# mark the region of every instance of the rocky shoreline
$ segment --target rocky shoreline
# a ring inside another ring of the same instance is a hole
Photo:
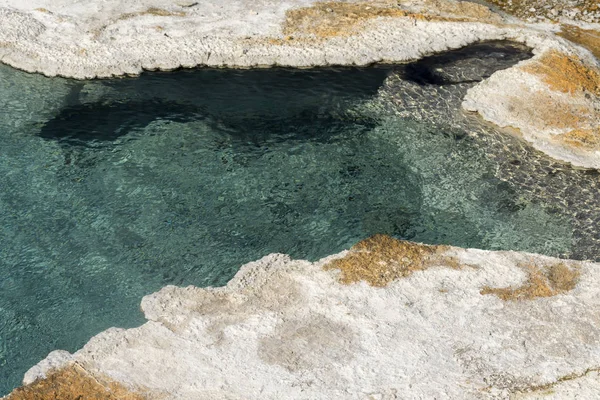
[[[374,398],[380,399],[441,397],[471,399],[520,398],[568,398],[574,394],[591,399],[600,394],[600,383],[592,378],[600,364],[600,331],[597,327],[600,295],[600,264],[568,261],[526,253],[486,251],[411,243],[380,235],[364,240],[346,252],[312,263],[274,254],[242,267],[234,279],[224,288],[168,287],[144,298],[141,305],[148,322],[137,329],[110,329],[94,337],[84,348],[72,355],[58,350],[26,374],[24,388],[18,389],[6,400],[38,398],[76,398],[89,395],[88,388],[105,399]]]
[[[312,263],[274,254],[244,266],[225,288],[166,287],[142,300],[142,308],[149,322],[136,329],[110,329],[99,334],[74,355],[58,350],[27,373],[24,384],[5,399],[62,398],[150,399],[323,398],[574,398],[596,398],[600,393],[599,264],[512,252],[498,252],[423,245],[375,235],[343,253]],[[145,70],[166,70],[202,66],[243,68],[278,66],[304,67],[406,62],[484,41],[509,40],[531,47],[533,57],[492,75],[468,90],[461,108],[518,135],[549,156],[585,168],[600,169],[600,80],[596,12],[561,12],[554,20],[544,14],[541,23],[527,23],[482,4],[449,0],[333,2],[255,0],[184,2],[140,0],[133,2],[95,1],[79,4],[64,0],[0,0],[0,61],[26,71],[84,79],[138,74]],[[524,19],[534,11],[499,1],[495,5]]]

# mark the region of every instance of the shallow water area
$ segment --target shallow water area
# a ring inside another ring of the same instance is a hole
[[[528,147],[491,130],[486,137],[472,121],[448,118],[459,110],[461,94],[480,79],[527,56],[526,52],[498,46],[492,67],[477,53],[403,66],[309,70],[201,70],[143,74],[140,78],[85,82],[30,75],[0,65],[0,395],[18,385],[25,371],[55,349],[77,350],[94,334],[112,326],[131,327],[145,322],[139,310],[140,298],[168,284],[205,286],[225,284],[243,264],[276,251],[312,261],[336,253],[373,234],[382,233],[416,241],[489,249],[523,250],[558,256],[578,255],[580,244],[575,232],[578,220],[560,205],[564,197],[543,196],[551,186],[543,180],[520,182],[523,178],[554,164]],[[577,177],[580,187],[591,188],[597,177],[562,165],[565,172]]]

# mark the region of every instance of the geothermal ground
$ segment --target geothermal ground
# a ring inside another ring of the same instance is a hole
[[[590,399],[600,397],[600,295],[600,264],[521,252],[475,250],[441,245],[424,245],[377,234],[336,255],[314,262],[295,260],[284,254],[272,254],[244,266],[226,286],[217,288],[167,286],[141,300],[146,323],[133,329],[111,328],[93,337],[83,348],[72,354],[58,349],[25,374],[24,384],[5,399],[112,399],[371,398],[463,398],[467,399],[576,398]],[[239,68],[361,66],[415,62],[431,55],[482,43],[511,42],[529,56],[469,79],[468,69],[428,69],[429,74],[411,75],[410,66],[397,77],[412,76],[413,87],[389,77],[369,107],[407,113],[413,118],[432,119],[416,100],[424,87],[439,86],[439,96],[429,97],[437,118],[504,136],[510,145],[489,145],[489,155],[510,154],[522,142],[526,153],[544,156],[550,172],[578,182],[563,200],[579,222],[574,224],[581,258],[599,259],[588,213],[596,196],[597,170],[600,166],[600,78],[598,4],[557,2],[495,1],[493,5],[447,0],[315,2],[311,0],[277,1],[131,1],[0,0],[0,62],[27,72],[81,79],[138,75],[145,71],[199,67]],[[568,200],[579,191],[592,200],[579,203]],[[528,224],[555,226],[535,217]],[[84,90],[64,94],[81,99]],[[590,186],[579,184],[586,176]]]

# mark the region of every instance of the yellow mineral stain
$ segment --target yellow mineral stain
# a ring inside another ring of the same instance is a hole
[[[526,389],[515,392],[511,399],[516,400],[523,400],[535,398],[539,398],[541,396],[549,396],[556,393],[555,387],[562,383],[580,379],[591,373],[595,373],[600,372],[600,368],[589,368],[581,373],[574,373],[563,376],[552,382],[546,384],[530,387]]]
[[[533,60],[522,67],[525,72],[538,76],[549,87],[550,91],[536,91],[526,98],[515,97],[511,99],[511,108],[520,112],[524,116],[528,115],[532,124],[545,128],[556,129],[564,133],[552,135],[549,140],[558,145],[563,146],[575,151],[589,152],[600,149],[600,123],[597,106],[600,94],[600,71],[595,67],[586,65],[583,61],[576,56],[563,54],[552,49],[537,60]],[[583,99],[587,98],[596,99],[595,103]]]
[[[129,390],[121,384],[107,379],[100,379],[91,375],[87,371],[77,364],[72,364],[70,366],[48,373],[46,378],[37,380],[31,384],[14,390],[11,394],[4,398],[4,400],[125,400],[143,400],[147,397]]]
[[[536,92],[528,97],[522,97],[516,96],[511,99],[510,107],[515,110],[518,110],[523,116],[527,115],[532,124],[537,126],[542,125],[549,128],[554,128],[567,131],[570,130],[576,130],[587,129],[597,123],[594,118],[595,112],[594,108],[588,104],[581,104],[574,102],[569,98],[558,98],[551,92]]]
[[[348,284],[365,281],[372,286],[383,287],[395,280],[408,276],[417,271],[421,271],[434,266],[443,266],[455,269],[463,268],[455,258],[443,254],[449,249],[445,246],[433,246],[399,240],[385,235],[377,235],[359,242],[351,248],[345,257],[331,261],[322,268],[326,270],[338,269],[341,271],[340,282],[344,284]]]
[[[569,132],[561,135],[557,135],[556,140],[557,140],[575,148],[579,148],[585,150],[595,150],[600,148],[600,127],[595,129],[576,129]]]
[[[118,19],[121,20],[129,19],[141,16],[146,16],[151,15],[149,16],[172,17],[182,17],[186,15],[186,13],[182,11],[171,11],[159,8],[151,7],[146,10],[132,13],[126,13],[121,15]]]
[[[310,35],[322,38],[338,36],[348,36],[359,32],[367,21],[381,17],[406,17],[414,20],[435,21],[476,21],[499,22],[498,16],[484,6],[466,1],[452,2],[444,0],[425,0],[422,5],[424,12],[411,12],[401,8],[402,4],[396,1],[381,0],[373,2],[354,2],[350,3],[334,2],[318,2],[308,7],[291,9],[286,12],[286,20],[283,27],[283,32],[285,36],[304,35]]]
[[[554,50],[552,50],[543,55],[540,59],[532,61],[522,68],[527,72],[540,76],[545,83],[553,90],[565,93],[574,94],[584,92],[590,93],[596,95],[600,95],[600,72],[595,68],[585,65],[579,57],[564,54]]]
[[[510,301],[531,300],[537,298],[551,297],[574,289],[580,277],[580,271],[576,269],[572,269],[561,263],[548,266],[538,266],[532,263],[522,267],[528,273],[528,279],[524,284],[518,287],[497,288],[485,287],[481,290],[481,295],[495,295],[505,301]]]
[[[558,35],[568,40],[581,45],[591,51],[595,56],[595,57],[600,58],[600,32],[596,30],[589,30],[583,29],[573,25],[565,24],[561,26],[561,30]]]

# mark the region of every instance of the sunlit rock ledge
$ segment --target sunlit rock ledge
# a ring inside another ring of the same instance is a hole
[[[224,288],[168,287],[143,299],[142,307],[148,322],[137,329],[110,329],[92,338],[86,346],[74,354],[56,351],[25,375],[26,386],[15,391],[6,400],[42,398],[88,398],[115,399],[311,399],[353,398],[386,399],[449,398],[462,399],[529,398],[597,398],[600,394],[600,328],[600,264],[571,261],[524,253],[487,251],[410,243],[379,235],[358,243],[348,251],[311,264],[276,253],[242,267],[233,280]]]

